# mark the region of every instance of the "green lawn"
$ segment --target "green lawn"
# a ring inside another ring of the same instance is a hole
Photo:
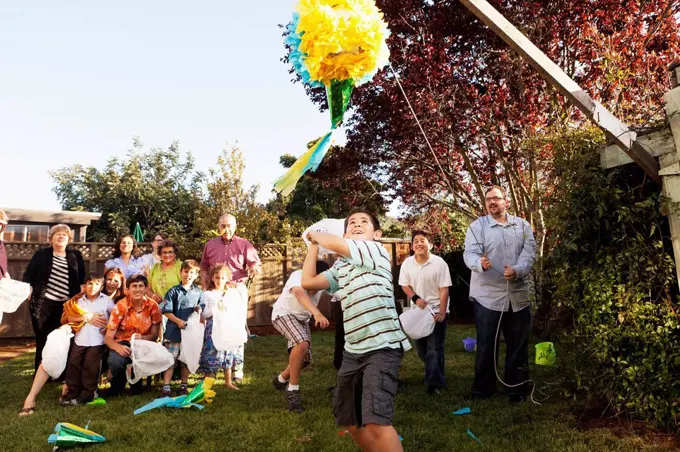
[[[256,338],[246,352],[246,384],[240,392],[228,391],[218,383],[216,400],[203,410],[157,410],[133,417],[133,410],[157,396],[148,392],[140,396],[125,396],[111,400],[107,406],[61,408],[56,401],[60,391],[57,385],[48,385],[39,396],[38,410],[32,417],[20,418],[17,414],[30,385],[32,355],[28,354],[0,365],[0,384],[2,399],[0,410],[0,451],[30,451],[51,450],[46,440],[57,422],[69,422],[83,426],[91,420],[90,428],[106,437],[108,442],[90,447],[99,451],[227,450],[234,451],[355,451],[350,436],[340,436],[334,423],[327,388],[333,384],[335,372],[332,366],[333,336],[329,333],[315,333],[313,349],[315,360],[302,376],[302,390],[306,411],[301,415],[286,412],[283,394],[274,391],[270,381],[286,363],[285,340],[279,336]],[[527,402],[520,406],[510,406],[504,397],[496,397],[487,401],[466,402],[464,398],[472,383],[474,355],[463,351],[461,339],[474,335],[474,328],[453,326],[447,332],[447,377],[450,388],[441,396],[428,397],[422,384],[423,367],[414,351],[406,353],[401,376],[407,382],[396,397],[397,411],[394,425],[403,439],[405,450],[420,451],[482,450],[505,451],[622,451],[663,450],[644,438],[633,436],[619,438],[606,429],[583,431],[576,428],[575,410],[554,391],[550,399],[540,407]],[[544,383],[555,379],[543,369],[534,369],[534,376]],[[464,417],[452,416],[451,411],[467,406],[472,407],[472,414]],[[480,438],[484,445],[479,445],[465,434],[468,428]]]

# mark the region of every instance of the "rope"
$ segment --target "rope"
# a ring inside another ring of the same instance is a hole
[[[441,165],[435,153],[416,113],[400,81],[399,77],[394,69],[390,63],[389,68],[394,76],[397,83],[405,100],[426,142],[426,143],[434,158],[436,163],[440,170],[443,176],[446,174]]]

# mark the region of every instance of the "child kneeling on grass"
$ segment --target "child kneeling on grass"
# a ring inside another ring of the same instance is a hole
[[[330,323],[317,308],[322,291],[314,290],[306,291],[301,286],[302,272],[298,270],[291,274],[280,296],[273,307],[272,316],[272,323],[275,329],[283,335],[288,341],[289,365],[273,381],[274,388],[285,392],[289,410],[300,413],[303,411],[299,387],[301,370],[312,362],[311,346],[311,334],[309,324],[310,318],[314,317],[316,327],[326,328]],[[321,261],[316,261],[316,274],[322,273],[329,268],[328,263]]]
[[[75,333],[75,343],[70,346],[67,366],[64,372],[65,383],[59,401],[67,405],[75,405],[90,401],[95,397],[104,349],[104,334],[109,315],[115,305],[109,297],[100,293],[103,283],[103,278],[96,274],[90,274],[85,280],[85,292],[78,294],[64,304],[64,310],[61,320],[62,324],[69,324]],[[27,416],[33,414],[36,409],[36,397],[44,386],[51,378],[41,363],[35,374],[30,391],[19,414],[21,416]]]
[[[200,312],[204,302],[204,294],[203,290],[194,285],[194,281],[199,277],[200,265],[194,260],[188,259],[181,264],[180,273],[181,283],[169,289],[165,295],[162,307],[162,312],[168,321],[164,335],[164,345],[175,359],[175,363],[163,373],[164,385],[162,389],[162,397],[172,397],[170,385],[174,368],[180,366],[181,387],[178,395],[184,395],[188,394],[187,386],[189,374],[186,364],[178,360],[181,349],[181,332],[186,326],[187,321],[193,312]]]
[[[233,390],[240,389],[232,382],[232,367],[243,363],[244,349],[243,345],[230,350],[218,351],[213,342],[213,330],[215,326],[213,320],[213,314],[217,311],[230,313],[232,309],[239,314],[243,314],[242,323],[243,330],[245,331],[247,310],[245,312],[233,303],[241,303],[242,299],[237,287],[231,283],[231,271],[225,264],[218,264],[210,270],[208,291],[205,292],[205,307],[202,314],[206,324],[203,348],[201,355],[199,372],[203,373],[205,377],[215,378],[219,369],[223,368],[226,387]],[[233,324],[241,325],[240,320],[236,319]]]
[[[341,367],[338,373],[333,410],[337,425],[348,430],[356,444],[364,451],[403,451],[398,434],[392,425],[394,413],[394,397],[397,391],[399,374],[403,353],[411,347],[399,323],[394,300],[390,258],[384,247],[376,241],[382,235],[377,217],[364,209],[354,209],[346,219],[344,238],[321,232],[311,232],[307,235],[311,243],[303,266],[302,287],[308,290],[327,290],[338,298],[343,310],[345,338],[345,347]],[[341,256],[330,269],[319,275],[316,271],[316,262],[320,245]]]

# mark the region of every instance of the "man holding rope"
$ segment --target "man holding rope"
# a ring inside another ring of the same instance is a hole
[[[219,219],[218,226],[219,236],[207,242],[201,260],[201,269],[203,288],[209,287],[208,281],[211,268],[218,264],[226,264],[232,272],[232,282],[236,284],[245,304],[248,305],[248,289],[247,282],[257,274],[261,274],[261,263],[255,247],[247,240],[235,235],[237,225],[236,218],[230,214],[223,214]],[[234,381],[239,384],[243,382],[243,364],[237,364],[233,369]]]
[[[500,380],[507,388],[507,393],[512,403],[522,403],[526,398],[525,384],[528,380],[528,348],[531,317],[528,278],[535,260],[536,246],[531,226],[525,220],[507,213],[508,202],[502,188],[495,186],[485,192],[485,201],[488,215],[475,220],[470,226],[466,234],[464,257],[465,263],[472,271],[470,286],[470,299],[474,304],[475,320],[477,332],[477,351],[475,365],[475,376],[471,396],[475,398],[489,398],[495,393],[497,377],[500,381],[497,370],[497,360],[500,329],[506,341],[505,381]]]

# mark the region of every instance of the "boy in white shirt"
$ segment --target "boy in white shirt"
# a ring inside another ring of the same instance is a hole
[[[299,413],[303,411],[299,387],[300,371],[312,361],[311,350],[311,334],[309,322],[313,315],[316,327],[326,328],[330,323],[317,308],[322,291],[313,290],[307,291],[301,287],[302,272],[298,270],[291,274],[280,296],[273,307],[272,316],[272,324],[288,341],[289,364],[278,376],[273,379],[273,384],[276,389],[285,392],[289,410]],[[318,260],[316,264],[317,274],[321,273],[329,268],[328,263]]]
[[[409,299],[417,306],[413,308],[425,309],[429,308],[433,315],[436,322],[434,332],[426,337],[416,340],[415,344],[419,356],[425,365],[425,383],[428,394],[439,394],[441,389],[446,388],[444,347],[446,334],[446,323],[449,310],[449,288],[452,284],[448,266],[442,258],[431,253],[432,246],[429,233],[422,231],[413,231],[412,236],[412,248],[414,255],[407,258],[402,264],[399,277],[399,284]]]
[[[62,398],[62,405],[78,405],[86,403],[94,399],[97,390],[102,358],[105,350],[104,339],[104,331],[110,315],[116,305],[111,298],[101,292],[104,280],[102,275],[92,273],[86,277],[84,282],[85,292],[77,295],[65,303],[62,318],[62,324],[69,323],[75,332],[74,342],[71,346],[69,354],[65,377],[65,382],[68,388],[68,393]]]

